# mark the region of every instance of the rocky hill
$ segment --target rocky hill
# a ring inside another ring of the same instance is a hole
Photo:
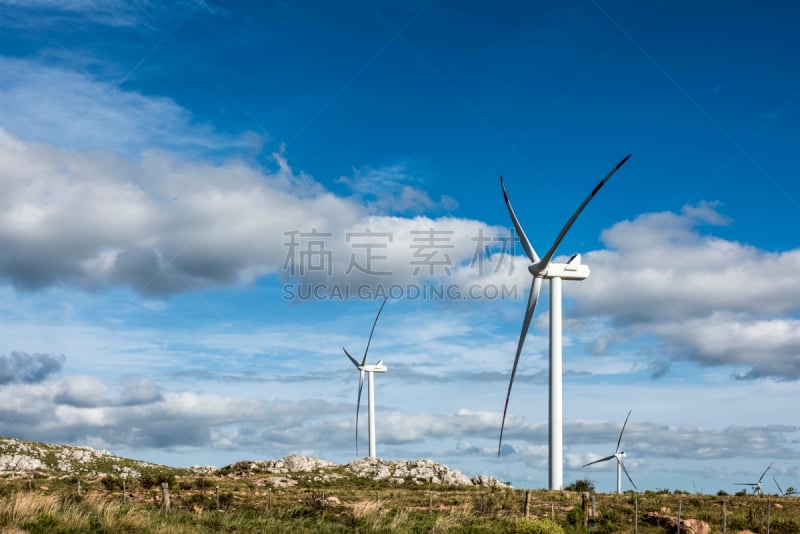
[[[218,472],[234,476],[246,476],[262,474],[283,475],[294,475],[296,476],[273,477],[263,480],[265,484],[288,486],[297,484],[297,474],[303,474],[303,478],[318,482],[326,482],[351,477],[398,484],[435,484],[473,486],[493,486],[506,487],[506,485],[486,475],[481,475],[470,478],[458,470],[428,459],[405,461],[389,461],[378,458],[355,459],[342,467],[329,461],[295,455],[291,455],[279,460],[237,462],[223,468]]]
[[[143,469],[156,469],[165,467],[159,465],[115,456],[104,450],[98,450],[88,447],[80,447],[64,445],[55,445],[0,437],[0,475],[31,474],[42,476],[90,476],[110,475],[124,477],[138,477]]]
[[[461,472],[429,459],[406,461],[389,461],[377,458],[367,458],[354,460],[343,466],[326,460],[293,455],[277,460],[242,461],[220,468],[209,466],[196,466],[189,469],[173,468],[116,456],[107,451],[84,447],[40,443],[0,437],[0,475],[9,476],[19,475],[49,477],[82,476],[86,477],[111,476],[125,478],[136,478],[146,471],[166,469],[204,475],[257,478],[258,485],[291,486],[302,480],[329,481],[352,478],[386,482],[393,484],[434,484],[472,486],[505,486],[496,480],[483,474],[470,478]]]

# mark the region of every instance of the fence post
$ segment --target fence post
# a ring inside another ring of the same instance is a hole
[[[122,484],[122,501],[124,505],[126,502],[126,481],[123,477]]]
[[[432,515],[432,493],[433,492],[429,491],[429,508],[428,506],[429,515]]]
[[[219,485],[215,486],[215,496],[216,510],[219,511],[220,507],[219,494]]]
[[[529,515],[530,501],[530,490],[526,490],[525,494],[524,509],[524,517],[528,517]]]
[[[268,515],[271,515],[272,509],[272,495],[273,489],[269,487],[268,496],[268,507],[267,511]]]
[[[80,498],[81,494],[81,482],[79,478],[77,481],[77,494]]]
[[[638,534],[638,496],[634,496],[634,534]]]
[[[551,520],[555,521],[555,510],[554,503],[551,502]]]
[[[771,503],[769,498],[767,499],[766,520],[766,534],[770,534],[770,513]]]
[[[32,494],[32,483],[31,478],[28,478],[29,493]]]
[[[596,502],[595,495],[592,495],[592,502],[591,506],[592,512],[592,525],[594,528],[596,521],[595,522],[596,515]]]
[[[583,526],[588,529],[589,515],[590,511],[589,498],[589,492],[582,492],[582,503],[581,503],[584,513]]]
[[[161,482],[162,494],[162,509],[166,512],[170,512],[171,507],[169,489],[167,482]]]
[[[727,528],[727,521],[726,504],[726,500],[722,500],[722,534],[726,534]]]
[[[378,491],[376,491],[376,505],[379,509],[380,507],[380,492]]]
[[[677,534],[680,534],[681,526],[681,519],[682,503],[682,499],[679,499],[678,507],[677,528]]]

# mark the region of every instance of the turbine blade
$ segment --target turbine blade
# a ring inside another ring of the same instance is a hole
[[[569,219],[560,232],[550,249],[540,261],[540,265],[543,267],[547,265],[566,234],[589,202],[605,184],[615,173],[632,155],[629,154],[619,162],[595,187]]]
[[[354,365],[357,368],[359,368],[359,364],[357,360],[355,360],[355,359],[343,346],[343,350],[346,355]]]
[[[776,478],[774,476],[773,479],[781,495],[785,495],[784,492],[780,486]]]
[[[500,180],[505,202],[514,226],[520,241],[520,243],[527,256],[532,263],[537,263],[539,259],[524,232],[518,220],[512,207],[505,188],[502,176],[501,175]]]
[[[619,436],[618,441],[615,452],[615,454],[619,452],[619,448],[621,443],[622,436],[629,418],[632,410],[629,410],[629,411],[624,422],[622,429]]]
[[[616,457],[615,455],[611,455],[606,457],[587,463],[581,467],[586,467],[595,464],[607,461]]]
[[[367,355],[373,334],[379,317],[383,308],[387,302],[387,298],[385,296],[384,300],[379,309],[373,324],[365,351],[362,363],[362,366],[366,364],[367,359]]]
[[[618,461],[628,479],[635,489],[639,490],[633,481],[624,463],[621,459],[618,458]]]
[[[356,435],[356,452],[358,458],[358,429],[360,406],[360,401],[362,393],[365,372],[363,370],[360,370],[359,382],[357,403],[356,422],[355,437]]]
[[[534,312],[540,291],[542,282],[542,277],[535,277],[530,289],[529,297],[516,352],[509,383],[504,409],[498,446],[498,458],[500,455],[504,426],[507,414],[508,404],[512,387],[525,338]]]
[[[772,466],[774,462],[773,462],[769,464],[769,465],[758,480],[759,484]]]

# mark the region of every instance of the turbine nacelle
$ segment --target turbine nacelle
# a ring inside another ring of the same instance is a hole
[[[550,262],[546,264],[542,261],[529,265],[528,270],[533,276],[543,278],[560,278],[566,280],[584,280],[589,277],[590,271],[589,266],[581,263],[581,254],[574,254],[567,263],[558,263]]]
[[[363,372],[372,373],[386,373],[388,369],[386,365],[380,361],[376,364],[372,365],[367,365],[360,368]]]

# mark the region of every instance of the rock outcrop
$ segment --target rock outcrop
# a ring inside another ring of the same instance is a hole
[[[237,474],[256,473],[285,474],[295,472],[314,472],[335,466],[335,464],[330,461],[293,454],[277,460],[247,461],[240,461],[223,468]]]
[[[218,475],[238,476],[269,475],[258,478],[256,484],[260,486],[287,487],[295,485],[300,481],[313,482],[327,482],[354,477],[399,484],[434,484],[495,487],[508,487],[491,477],[482,475],[469,478],[460,471],[428,459],[405,461],[389,461],[377,458],[366,458],[352,461],[342,466],[326,460],[294,454],[276,460],[242,461],[220,468],[209,466],[195,466],[187,470],[192,474],[213,476]],[[9,438],[0,438],[0,474],[36,473],[47,476],[98,476],[109,475],[122,478],[135,478],[141,476],[141,469],[163,469],[168,467],[114,456],[110,452],[91,448],[30,442]]]
[[[123,477],[136,477],[140,475],[139,469],[147,467],[161,467],[154,464],[116,457],[107,451],[84,446],[54,445],[30,442],[11,438],[0,438],[0,474],[9,474],[34,472],[53,475],[74,475],[78,474],[92,476],[107,474]]]
[[[680,534],[710,534],[710,526],[705,521],[694,519],[680,519]],[[678,517],[656,512],[649,512],[644,517],[645,522],[662,526],[674,532],[678,526]]]
[[[359,478],[369,478],[375,480],[383,480],[401,485],[407,481],[417,484],[432,483],[432,484],[463,485],[504,486],[491,477],[483,475],[470,479],[461,472],[429,459],[424,459],[408,461],[388,461],[378,458],[366,458],[349,462],[345,470]]]

